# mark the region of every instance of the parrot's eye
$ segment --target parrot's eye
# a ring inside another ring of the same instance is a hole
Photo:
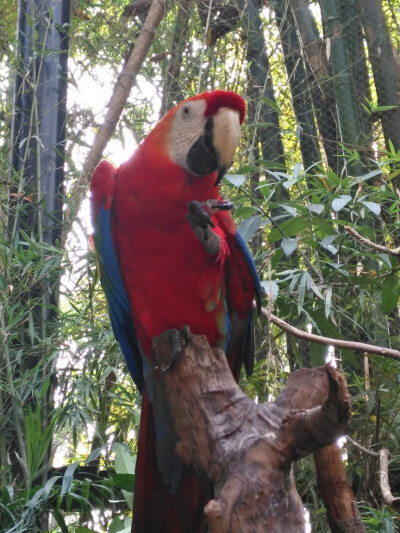
[[[182,109],[182,114],[184,118],[190,116],[190,107],[187,105],[185,105]]]

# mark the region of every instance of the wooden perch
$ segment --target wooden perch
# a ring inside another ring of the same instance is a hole
[[[301,369],[290,376],[283,391],[274,403],[257,404],[245,395],[234,380],[228,366],[225,355],[220,349],[210,347],[205,337],[181,334],[175,330],[170,330],[153,340],[153,354],[167,395],[178,440],[176,453],[201,476],[206,475],[213,485],[215,498],[206,505],[205,512],[211,533],[244,533],[248,532],[291,533],[303,533],[305,526],[303,506],[295,487],[291,466],[293,461],[334,442],[340,436],[345,434],[350,413],[350,401],[345,380],[342,374],[330,366],[319,369]],[[318,406],[308,409],[303,408],[312,390],[313,399],[319,398]]]

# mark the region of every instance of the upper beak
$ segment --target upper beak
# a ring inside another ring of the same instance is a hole
[[[233,161],[234,155],[238,146],[240,138],[240,121],[238,112],[229,108],[220,108],[217,113],[213,118],[214,123],[213,136],[213,142],[215,150],[217,154],[218,164],[218,173],[215,185],[219,184],[226,172],[230,167]]]
[[[193,175],[204,176],[217,172],[217,177],[215,185],[218,185],[231,164],[240,139],[240,121],[238,112],[226,107],[221,107],[216,114],[207,118],[204,128],[204,132],[191,147],[188,152],[186,159],[187,168]]]

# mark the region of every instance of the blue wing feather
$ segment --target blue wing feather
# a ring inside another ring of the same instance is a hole
[[[100,267],[101,281],[108,303],[110,317],[115,336],[119,343],[127,364],[130,373],[140,392],[143,388],[142,355],[141,347],[137,338],[131,315],[131,309],[129,299],[124,286],[118,263],[112,238],[111,221],[111,209],[105,209],[101,204],[95,231],[93,236],[97,255]]]
[[[242,323],[240,327],[241,333],[241,339],[238,339],[239,345],[239,365],[241,365],[243,361],[247,375],[251,375],[254,367],[254,354],[255,350],[254,345],[254,328],[253,311],[251,310],[246,315],[243,320],[238,321]],[[257,270],[252,256],[248,248],[246,243],[238,231],[235,236],[237,246],[242,254],[253,280],[254,284],[256,305],[259,314],[261,310],[262,293],[261,286]],[[230,319],[234,320],[233,315]]]

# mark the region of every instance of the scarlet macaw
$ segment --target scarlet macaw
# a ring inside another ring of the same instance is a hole
[[[218,184],[231,163],[239,141],[240,127],[245,115],[245,101],[233,91],[216,90],[194,96],[182,102],[166,114],[139,146],[129,160],[116,169],[107,161],[100,162],[93,174],[91,189],[92,218],[95,230],[93,238],[100,267],[102,284],[107,298],[112,325],[135,383],[143,395],[136,471],[133,531],[137,533],[196,533],[205,531],[203,508],[210,495],[174,454],[176,441],[167,406],[152,360],[151,340],[168,328],[180,329],[189,324],[191,333],[206,335],[210,345],[224,347],[231,368],[237,380],[243,362],[248,373],[252,372],[253,351],[252,303],[255,296],[260,307],[261,291],[254,263],[228,212],[232,205],[220,198]]]

